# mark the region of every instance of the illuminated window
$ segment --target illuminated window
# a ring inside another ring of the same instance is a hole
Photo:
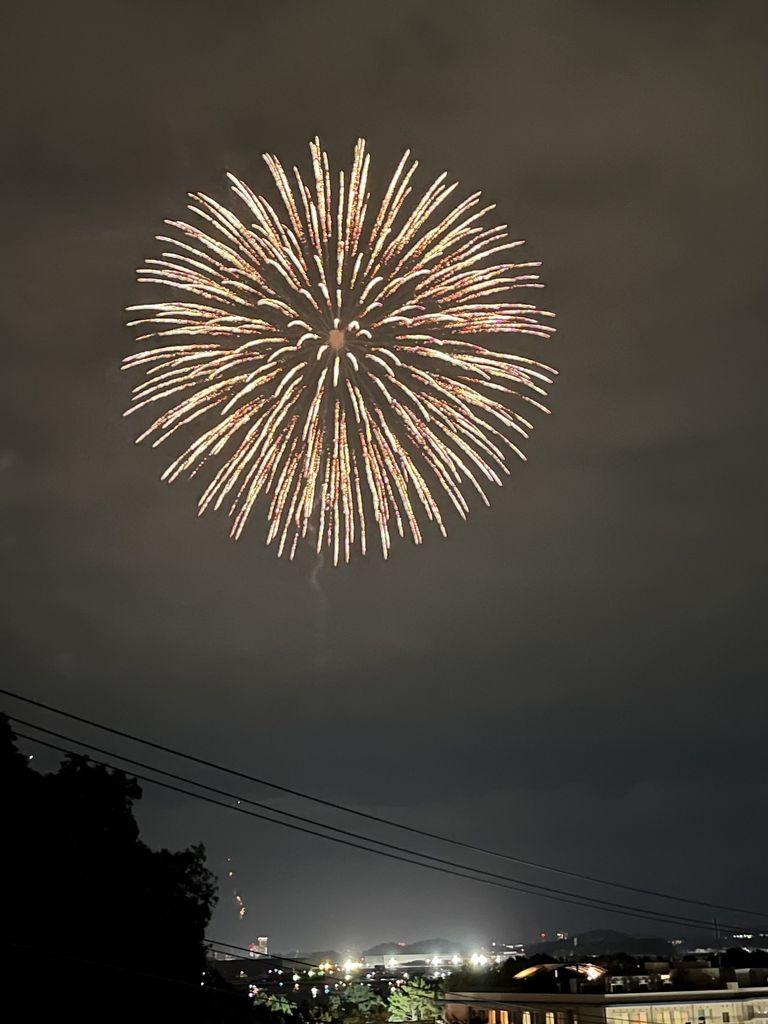
[[[495,1009],[488,1010],[488,1020],[489,1024],[497,1024],[497,1013]]]
[[[555,1016],[553,1011],[547,1011],[545,1015],[545,1024],[555,1024]]]
[[[523,1011],[522,1016],[522,1024],[532,1024],[532,1020],[530,1011]]]
[[[509,1024],[509,1013],[505,1010],[500,1010],[499,1013],[499,1024]]]

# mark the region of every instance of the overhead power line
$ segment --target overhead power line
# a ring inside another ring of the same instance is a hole
[[[353,808],[347,805],[332,801],[222,765],[75,714],[0,687],[0,693],[28,704],[54,713],[89,726],[192,762],[275,790],[390,827],[399,829],[427,838],[467,849],[480,854],[507,860],[530,868],[551,872],[596,884],[617,888],[643,895],[707,908],[760,917],[768,919],[768,912],[749,910],[622,883],[592,875],[555,867],[445,836]]]
[[[611,907],[629,911],[638,911],[642,913],[657,913],[646,908],[630,906],[575,892],[561,890],[457,862],[350,831],[290,812],[276,809],[247,797],[226,791],[155,766],[35,724],[15,716],[8,716],[10,720],[67,742],[73,742],[95,752],[162,775],[182,783],[189,784],[235,801],[239,804],[245,803],[269,812],[285,816],[316,828],[322,828],[364,843],[372,843],[408,856],[421,858],[439,864],[525,887],[515,891],[528,892],[533,895],[539,895],[543,893],[586,900],[591,905],[600,909]],[[709,926],[709,922],[703,922],[699,919],[674,916],[680,923]],[[269,819],[280,825],[280,819]]]
[[[156,981],[161,981],[199,991],[202,987],[206,993],[214,992],[231,996],[236,996],[241,994],[231,988],[215,987],[206,982],[199,983],[169,976],[141,970],[112,962],[88,958],[76,954],[68,950],[63,952],[58,946],[55,951],[55,958],[75,961],[90,966],[96,967],[101,971],[115,971]],[[51,952],[50,945],[33,944],[16,941],[12,938],[0,936],[0,943],[11,948],[43,951],[47,953]]]
[[[214,791],[236,802],[234,805],[176,785],[132,771],[132,775],[141,780],[203,801],[293,830],[384,857],[468,880],[554,901],[636,918],[674,924],[680,926],[710,928],[711,922],[699,919],[667,915],[644,908],[634,908],[602,901],[599,906],[588,897],[579,898],[579,894],[560,895],[558,890],[533,891],[508,882],[465,872],[478,870],[458,864],[460,870],[421,860],[412,860],[411,856],[428,857],[418,852],[400,848],[410,856],[376,849],[358,842],[335,836],[247,809],[240,804],[252,802],[247,798],[219,790]],[[22,733],[17,736],[67,754],[82,755],[68,747]],[[203,784],[152,766],[144,766],[149,770],[200,788],[214,789]],[[95,763],[112,769],[125,770],[113,763],[90,758]],[[736,931],[744,929],[745,925],[721,923],[721,927]],[[132,759],[108,752],[108,756],[131,763],[137,763]],[[66,741],[88,747],[88,744],[66,737]]]
[[[285,962],[292,964],[297,964],[319,972],[319,964],[279,954],[259,954],[254,956],[253,952],[250,947],[228,943],[221,940],[206,937],[205,941],[211,948],[214,946],[222,946],[228,949],[238,951],[248,955],[242,959],[252,959],[256,961]],[[214,950],[214,952],[225,952],[225,950]]]

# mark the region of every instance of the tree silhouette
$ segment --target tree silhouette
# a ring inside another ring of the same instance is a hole
[[[329,1000],[328,1007],[330,1020],[344,1024],[358,1024],[375,1019],[383,1020],[386,1015],[386,1005],[384,1001],[369,985],[358,982],[350,985],[340,994],[332,994]]]
[[[0,937],[6,973],[4,996],[25,1007],[27,1019],[75,1013],[79,1021],[182,1019],[192,1021],[231,1019],[248,1010],[247,999],[229,991],[215,996],[205,969],[204,932],[215,901],[214,879],[206,867],[204,847],[196,846],[177,852],[153,851],[141,841],[132,808],[141,795],[139,784],[122,772],[94,764],[84,757],[69,755],[55,773],[39,774],[18,750],[7,719],[0,714],[0,775],[3,798],[4,867],[0,895]]]
[[[417,977],[392,990],[389,1000],[389,1021],[435,1021],[439,1015],[439,1005],[436,998],[436,990],[421,978]]]
[[[277,993],[269,994],[261,990],[252,998],[253,1016],[257,1024],[285,1024],[296,1012],[296,1005],[284,995]]]

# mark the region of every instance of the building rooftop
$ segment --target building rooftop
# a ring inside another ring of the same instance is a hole
[[[492,1008],[505,1008],[516,1006],[524,1008],[539,1004],[544,1005],[561,1004],[570,1006],[640,1004],[646,1005],[650,1003],[669,1004],[699,1002],[727,1001],[731,1002],[763,997],[766,1002],[766,1012],[768,1012],[768,986],[694,990],[668,989],[657,991],[565,993],[543,993],[520,991],[446,992],[441,1002],[478,1006],[483,1005]]]

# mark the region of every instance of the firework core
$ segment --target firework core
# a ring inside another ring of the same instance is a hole
[[[345,331],[342,329],[332,329],[329,334],[328,343],[331,349],[338,352],[345,346]]]

